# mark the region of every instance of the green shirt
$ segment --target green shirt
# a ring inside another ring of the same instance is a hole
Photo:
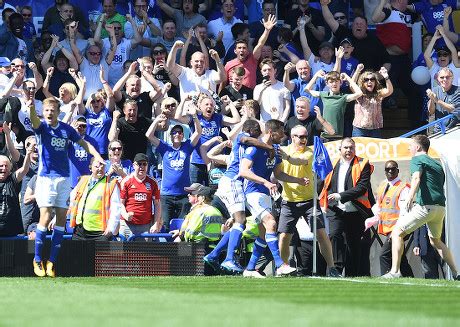
[[[319,93],[323,104],[323,118],[331,124],[335,130],[336,135],[342,136],[344,131],[344,116],[347,102],[346,101],[348,94],[341,94],[335,95],[331,94],[327,91],[323,91]]]
[[[438,205],[445,206],[446,199],[444,193],[444,187],[445,175],[440,163],[432,158],[425,154],[421,154],[412,158],[410,165],[411,176],[415,172],[421,172],[419,188],[417,191],[415,202],[421,205]]]

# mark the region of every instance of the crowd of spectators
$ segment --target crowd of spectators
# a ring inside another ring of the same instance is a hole
[[[204,194],[200,205],[210,205],[208,192],[187,189],[194,183],[212,187],[217,185],[229,159],[222,159],[220,153],[229,154],[232,142],[246,120],[258,120],[263,133],[266,122],[274,119],[282,122],[287,136],[298,124],[305,127],[306,145],[313,145],[313,136],[321,136],[325,141],[354,136],[381,137],[385,124],[383,109],[399,110],[398,97],[407,97],[409,129],[420,126],[431,117],[441,118],[453,112],[455,117],[442,123],[449,127],[457,125],[460,102],[460,66],[457,48],[459,39],[451,13],[457,9],[457,2],[452,0],[388,0],[372,1],[319,0],[288,0],[156,1],[153,8],[148,0],[133,0],[122,11],[115,0],[102,0],[100,14],[95,21],[70,0],[56,0],[47,11],[40,31],[33,23],[34,14],[30,6],[14,7],[0,0],[0,120],[3,126],[0,138],[0,180],[1,192],[0,237],[34,233],[39,214],[34,196],[40,144],[31,116],[31,107],[42,120],[44,102],[59,102],[59,121],[71,125],[82,139],[99,153],[105,161],[104,173],[120,182],[119,203],[122,222],[120,233],[127,236],[140,232],[168,230],[171,218],[184,217],[191,209],[190,195]],[[102,169],[80,143],[70,142],[69,153],[71,185],[76,188],[82,175],[100,176]],[[425,30],[422,40],[423,52],[413,58],[411,24],[422,19]],[[411,67],[426,66],[431,79],[424,85],[416,85],[411,78]],[[139,180],[148,186],[149,195],[132,192]],[[151,204],[139,212],[130,212],[130,206],[140,211],[139,196]],[[226,208],[221,205],[222,216],[229,218]],[[111,220],[110,234],[118,233]],[[148,210],[154,218],[144,220]],[[79,229],[79,238],[86,233]]]

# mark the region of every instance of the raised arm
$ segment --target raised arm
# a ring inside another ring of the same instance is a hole
[[[76,44],[76,31],[78,26],[77,26],[76,22],[74,22],[68,25],[69,31],[69,40],[72,52],[75,58],[78,65],[82,64],[83,58]]]
[[[355,83],[357,83],[358,80],[360,75],[361,75],[361,73],[364,69],[364,65],[361,63],[360,62],[357,66],[357,67],[353,74],[352,78]]]
[[[431,57],[435,43],[436,43],[436,41],[442,37],[439,31],[440,30],[436,30],[434,34],[426,48],[424,52],[424,58],[426,62],[428,69],[431,69],[432,65],[433,67],[434,62]]]
[[[108,16],[104,13],[102,14],[101,14],[98,22],[97,23],[97,27],[94,33],[94,42],[99,43],[103,42],[102,41],[101,38],[102,26],[105,22],[106,20],[106,16]]]
[[[121,112],[117,110],[114,110],[113,113],[113,118],[110,129],[108,135],[108,137],[109,141],[113,141],[118,139],[118,136],[120,131],[118,127],[117,126],[118,119],[120,118],[121,114]]]
[[[372,15],[372,19],[374,23],[379,23],[385,20],[385,14],[383,11],[384,7],[387,7],[387,0],[380,0],[379,4],[376,6]]]
[[[173,17],[174,17],[174,15],[175,9],[170,6],[163,1],[165,0],[157,0],[156,2],[157,4],[168,16]]]
[[[114,85],[113,89],[114,99],[116,103],[122,99],[122,95],[121,91],[129,77],[130,76],[136,74],[137,69],[139,65],[137,61],[133,61],[129,67],[128,71],[124,74],[120,80]]]
[[[151,124],[145,135],[150,142],[156,147],[160,144],[160,140],[155,136],[155,132],[158,125],[159,124],[167,120],[167,117],[163,114],[161,114],[156,117],[155,118]]]
[[[12,123],[9,123],[5,121],[3,123],[3,130],[5,137],[5,139],[6,147],[11,156],[11,160],[15,163],[19,161],[20,157],[20,153],[15,147],[12,139],[10,133],[11,133],[11,129],[10,127]]]
[[[182,41],[178,40],[174,44],[168,56],[166,64],[166,69],[170,72],[175,76],[177,77],[181,74],[182,70],[183,67],[175,62],[178,49],[183,48],[184,44]]]
[[[22,181],[23,177],[28,173],[30,166],[31,161],[31,157],[33,149],[30,147],[26,149],[26,153],[23,164],[20,168],[15,171],[17,181],[19,182]]]
[[[104,159],[101,157],[99,153],[94,146],[90,143],[83,139],[80,139],[77,143],[87,152],[93,156],[95,160],[104,165],[106,164]]]
[[[333,68],[333,71],[339,72],[340,74],[341,70],[341,61],[344,55],[344,49],[341,45],[340,47],[335,49],[335,64]]]
[[[277,20],[275,15],[269,15],[268,19],[263,21],[264,31],[259,39],[257,44],[253,50],[253,54],[254,58],[258,61],[260,58],[262,49],[266,42],[268,38],[270,32],[277,23]]]
[[[33,101],[29,100],[28,100],[26,104],[29,110],[29,114],[32,126],[33,129],[37,129],[40,126],[41,122],[38,116],[37,115]]]
[[[284,67],[283,82],[284,86],[290,91],[288,92],[293,92],[295,88],[295,84],[290,80],[290,74],[295,68],[295,64],[291,63],[293,62],[288,62]]]
[[[200,151],[202,158],[204,158],[203,154],[205,155],[210,162],[221,165],[226,165],[227,161],[228,155],[222,154],[222,152],[226,147],[231,148],[232,144],[231,140],[224,141],[223,142],[221,138],[220,141],[218,140],[214,140],[214,143],[218,142],[220,143],[219,144],[215,146],[208,151],[210,145],[206,146],[205,146],[207,142],[206,142],[201,146]]]
[[[309,59],[312,54],[312,52],[307,39],[305,29],[306,21],[301,17],[298,22],[299,36],[305,60],[309,61]]]
[[[192,117],[194,124],[194,128],[195,130],[193,134],[191,135],[190,140],[192,145],[195,146],[196,146],[201,136],[202,132],[202,128],[196,112],[196,107],[191,107],[190,109],[189,107],[189,112]]]
[[[388,74],[388,72],[385,67],[381,67],[380,71],[379,72],[384,78],[385,79],[386,87],[381,90],[380,92],[380,96],[383,98],[390,96],[393,92],[393,86]]]
[[[211,57],[216,63],[217,69],[218,74],[219,72],[219,79],[218,83],[222,82],[226,80],[226,74],[225,69],[224,67],[217,51],[213,49],[209,49],[209,54]]]
[[[46,71],[49,67],[52,67],[51,57],[54,50],[58,45],[59,39],[59,37],[53,34],[51,36],[52,39],[51,44],[47,51],[45,52],[41,61],[42,68]],[[62,49],[62,44],[61,47]]]
[[[449,16],[450,16],[452,12],[452,8],[448,6],[444,8],[443,25],[443,26],[445,33],[447,36],[453,43],[457,44],[457,43],[459,40],[459,35],[453,31],[450,30],[449,21]]]
[[[38,91],[43,85],[43,80],[42,76],[38,70],[38,69],[37,65],[33,62],[29,62],[27,66],[31,69],[35,80],[36,88]]]
[[[187,65],[186,60],[186,55],[194,33],[193,27],[191,28],[190,28],[187,34],[186,40],[182,49],[181,54],[179,59],[179,63],[180,65],[185,67]],[[209,59],[207,55],[206,55],[207,58],[205,58],[205,67],[208,68],[209,68]],[[207,50],[206,49],[206,54],[207,54]]]
[[[309,180],[308,178],[304,178],[294,177],[289,175],[282,171],[281,166],[282,165],[277,165],[274,170],[273,172],[276,179],[283,182],[300,184],[301,185],[308,185],[310,181]]]
[[[306,24],[306,25],[309,29],[317,41],[321,41],[324,39],[325,35],[325,28],[322,26],[315,26],[312,22],[311,16],[304,16]]]
[[[345,73],[341,73],[341,79],[348,82],[353,93],[347,95],[346,101],[349,102],[353,101],[359,98],[363,95],[363,93],[360,87]]]
[[[460,64],[458,54],[458,52],[455,46],[446,34],[442,26],[438,25],[437,28],[437,29],[443,38],[447,46],[451,53],[452,63],[453,63],[455,67],[460,68]]]
[[[105,104],[107,108],[110,112],[113,112],[115,108],[115,104],[114,95],[113,91],[108,82],[105,80],[104,75],[104,69],[102,64],[100,67],[99,77],[100,81],[107,96],[106,104]]]
[[[242,120],[239,113],[233,102],[232,102],[228,96],[223,96],[221,99],[225,106],[230,108],[230,111],[232,115],[232,117],[230,117],[226,115],[223,116],[223,125],[226,126],[230,126],[238,123]]]
[[[321,77],[322,78],[324,78],[325,74],[326,73],[322,70],[320,70],[316,72],[306,86],[304,90],[304,91],[309,93],[310,94],[315,97],[319,97],[321,92],[313,90],[313,86],[315,85],[317,79]]]
[[[331,0],[320,0],[323,18],[330,28],[333,34],[334,33],[335,33],[339,27],[339,24],[335,19],[328,6],[330,4]]]
[[[86,77],[81,74],[81,72],[76,73],[74,69],[70,68],[69,71],[70,75],[73,77],[79,88],[79,91],[74,101],[78,107],[78,114],[82,115],[84,114],[86,110],[83,103],[84,98],[86,90]]]
[[[115,34],[114,27],[112,24],[106,24],[105,28],[108,33],[109,33],[110,43],[110,48],[108,53],[105,59],[107,64],[110,66],[114,58],[117,48],[117,42]]]
[[[175,111],[174,120],[176,120],[184,124],[188,124],[190,122],[190,118],[187,114],[185,107],[186,103],[190,101],[190,99],[188,96],[187,98],[182,100],[179,104]]]
[[[130,23],[133,29],[134,36],[131,40],[131,49],[135,48],[139,45],[142,40],[142,36],[145,31],[146,25],[142,25],[139,27],[133,18],[130,14],[126,14],[127,19]]]

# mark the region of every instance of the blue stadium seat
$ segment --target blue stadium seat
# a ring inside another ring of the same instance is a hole
[[[171,231],[175,230],[179,230],[181,227],[184,220],[183,218],[174,218],[170,220],[170,229]]]
[[[73,234],[73,232],[74,228],[70,226],[70,220],[66,220],[66,224],[65,228],[66,234]]]

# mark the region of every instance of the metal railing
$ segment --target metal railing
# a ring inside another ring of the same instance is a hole
[[[434,121],[427,124],[423,126],[399,136],[401,138],[407,138],[415,134],[425,130],[429,128],[439,124],[442,136],[446,133],[446,127],[443,123],[444,121],[455,117],[455,115],[454,114],[450,114],[446,116]]]

